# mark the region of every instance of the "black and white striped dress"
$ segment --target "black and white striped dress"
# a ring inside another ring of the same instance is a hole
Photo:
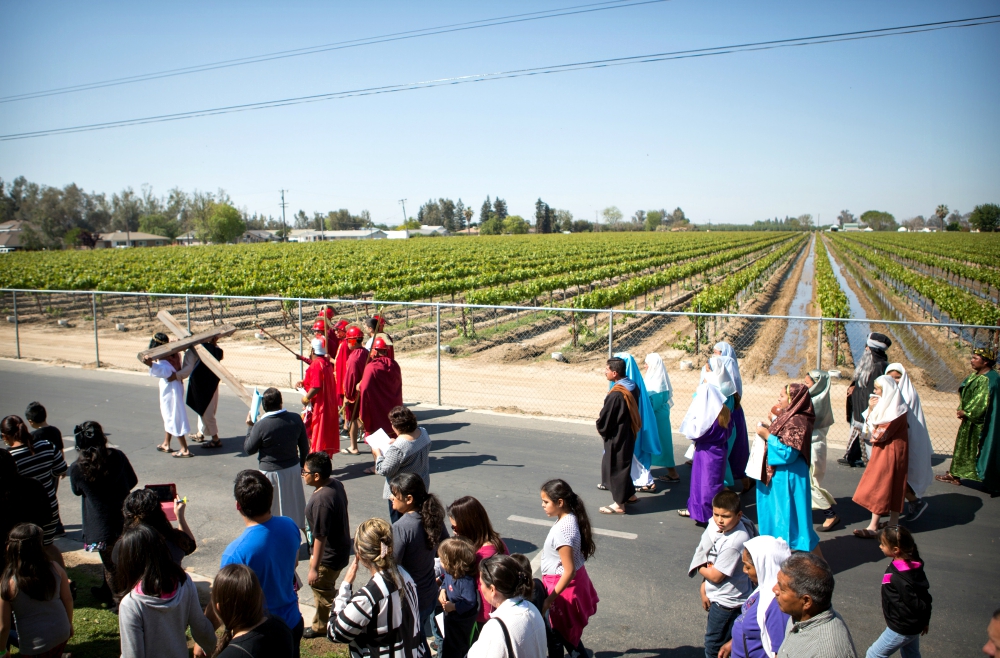
[[[53,518],[43,527],[44,537],[43,543],[47,545],[53,542],[59,518],[59,509],[56,491],[56,478],[67,472],[67,465],[61,451],[55,449],[53,445],[47,440],[37,440],[33,443],[34,453],[26,446],[11,448],[9,452],[15,461],[18,472],[21,476],[32,478],[42,484],[47,494]]]
[[[425,658],[419,626],[418,596],[415,583],[403,568],[397,568],[404,585],[400,590],[386,572],[376,572],[367,584],[357,592],[352,594],[350,582],[343,581],[334,606],[335,616],[330,619],[328,626],[328,636],[331,641],[348,644],[352,658]]]

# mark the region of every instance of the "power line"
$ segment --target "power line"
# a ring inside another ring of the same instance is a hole
[[[184,112],[68,127],[0,135],[0,142],[52,135],[85,132],[128,126],[182,120],[186,119],[362,96],[385,94],[444,86],[592,69],[767,50],[906,35],[950,29],[1000,23],[1000,14],[988,16],[904,26],[739,44],[724,46],[594,60],[490,73],[476,74],[400,84],[364,88]]]
[[[350,40],[209,63],[118,78],[0,97],[0,103],[6,103],[103,88],[221,69],[363,46],[435,35],[551,18],[662,3],[670,0],[606,0],[601,2],[480,20]]]

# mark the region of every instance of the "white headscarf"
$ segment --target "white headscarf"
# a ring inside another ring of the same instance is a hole
[[[703,380],[717,388],[721,392],[723,396],[727,398],[738,392],[734,381],[729,370],[726,366],[727,361],[733,362],[728,357],[718,356],[713,356],[709,358],[708,364],[703,370]]]
[[[672,385],[661,357],[655,353],[650,353],[645,357],[644,361],[648,368],[643,377],[647,392],[651,394],[655,393],[670,392],[671,395],[668,401],[669,407],[673,407]]]
[[[909,461],[907,483],[920,498],[933,481],[932,461],[933,448],[918,394],[903,366],[899,363],[890,363],[886,369],[886,376],[892,371],[900,372],[902,376],[897,386],[908,408],[909,443],[908,456]]]
[[[680,426],[680,431],[689,439],[693,440],[699,438],[708,432],[717,419],[726,399],[717,387],[706,382],[698,386],[691,404]]]
[[[866,424],[871,432],[878,425],[887,423],[907,414],[908,409],[901,392],[892,376],[882,375],[875,380],[875,384],[882,389],[882,395],[876,405],[866,416]]]
[[[725,366],[735,384],[737,393],[742,397],[743,393],[743,386],[736,353],[733,347],[728,342],[720,342],[715,345],[713,349],[719,351],[720,355],[726,358]]]
[[[781,565],[791,554],[789,547],[784,539],[765,535],[761,535],[753,538],[744,543],[744,547],[750,554],[757,575],[759,598],[757,606],[757,623],[760,630],[763,648],[768,656],[775,656],[765,622],[765,616],[768,608],[775,597],[773,589],[777,581]]]

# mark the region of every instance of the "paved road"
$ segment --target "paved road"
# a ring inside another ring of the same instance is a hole
[[[686,502],[688,469],[681,466],[682,484],[642,499],[627,518],[596,515],[597,506],[611,502],[606,493],[595,490],[602,447],[590,425],[417,406],[416,413],[433,438],[432,489],[447,504],[460,495],[474,494],[486,505],[494,524],[512,549],[532,556],[545,538],[545,526],[509,519],[513,516],[543,521],[537,487],[550,476],[565,477],[584,498],[596,527],[636,535],[635,539],[598,535],[598,553],[587,565],[602,600],[598,612],[585,633],[585,643],[601,658],[625,654],[676,658],[702,656],[705,613],[700,610],[697,582],[686,577],[686,567],[702,530],[674,513]],[[200,544],[197,552],[185,560],[186,568],[209,577],[215,574],[222,549],[243,529],[230,492],[234,474],[257,463],[241,453],[245,407],[233,396],[223,391],[218,412],[225,449],[188,460],[173,460],[153,449],[162,436],[155,379],[139,375],[0,360],[0,414],[21,413],[34,398],[47,405],[52,423],[68,434],[75,423],[92,418],[102,423],[114,443],[128,454],[142,484],[172,482],[190,499],[188,517]],[[927,494],[931,508],[912,525],[931,583],[936,606],[930,634],[923,641],[925,655],[977,655],[990,613],[1000,605],[1000,547],[1000,502],[970,488],[935,484]],[[835,605],[848,621],[861,654],[883,629],[879,590],[885,560],[874,543],[851,537],[850,529],[863,527],[868,513],[849,501],[861,471],[832,465],[826,484],[837,497],[848,528],[827,536],[821,547],[837,573]],[[380,478],[360,474],[370,457],[336,458],[336,472],[348,490],[352,525],[375,514],[388,518]],[[71,537],[79,533],[80,505],[65,484],[60,490],[62,514]],[[943,473],[948,462],[941,462],[934,469]],[[749,515],[753,516],[752,496],[747,498]]]

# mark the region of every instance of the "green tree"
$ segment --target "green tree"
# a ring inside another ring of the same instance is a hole
[[[454,212],[454,228],[448,231],[460,231],[464,229],[466,221],[465,212],[466,209],[463,201],[459,198],[455,205]]]
[[[623,214],[620,209],[615,206],[610,206],[605,208],[601,211],[601,215],[604,219],[606,224],[612,229],[616,229],[622,220]]]
[[[529,232],[529,224],[525,219],[517,215],[509,215],[502,221],[503,233],[506,234],[525,234]]]
[[[177,222],[162,214],[161,213],[145,215],[139,219],[139,230],[151,234],[165,236],[174,239],[179,233],[180,226]]]
[[[479,231],[481,235],[500,235],[503,231],[503,222],[491,213],[490,217],[484,222],[481,221],[479,227]]]
[[[479,219],[480,227],[494,216],[492,203],[488,195],[481,207]]]
[[[975,228],[982,232],[990,232],[997,231],[1000,226],[1000,206],[992,203],[987,203],[975,207],[970,217],[970,224]]]
[[[498,219],[502,221],[508,217],[508,210],[506,201],[497,197],[494,201],[493,207],[494,213]]]
[[[554,211],[555,215],[555,224],[560,231],[573,231],[573,215],[571,211],[559,209]]]
[[[867,225],[876,231],[891,231],[896,230],[899,226],[893,215],[887,212],[874,210],[870,210],[863,213],[859,218],[861,222]]]
[[[646,212],[644,227],[646,231],[655,231],[663,222],[664,216],[667,214],[662,210],[651,210]]]
[[[208,225],[208,237],[210,242],[217,243],[226,243],[234,241],[241,236],[246,229],[245,223],[241,212],[230,204],[217,204],[209,218]]]
[[[575,233],[584,232],[592,232],[594,228],[593,224],[587,220],[573,220],[571,226],[571,231]]]
[[[552,233],[552,213],[550,207],[539,198],[536,202],[535,207],[535,225],[537,233]]]
[[[686,216],[683,210],[678,206],[670,215],[669,217],[672,227],[680,227],[688,225],[690,221]]]

